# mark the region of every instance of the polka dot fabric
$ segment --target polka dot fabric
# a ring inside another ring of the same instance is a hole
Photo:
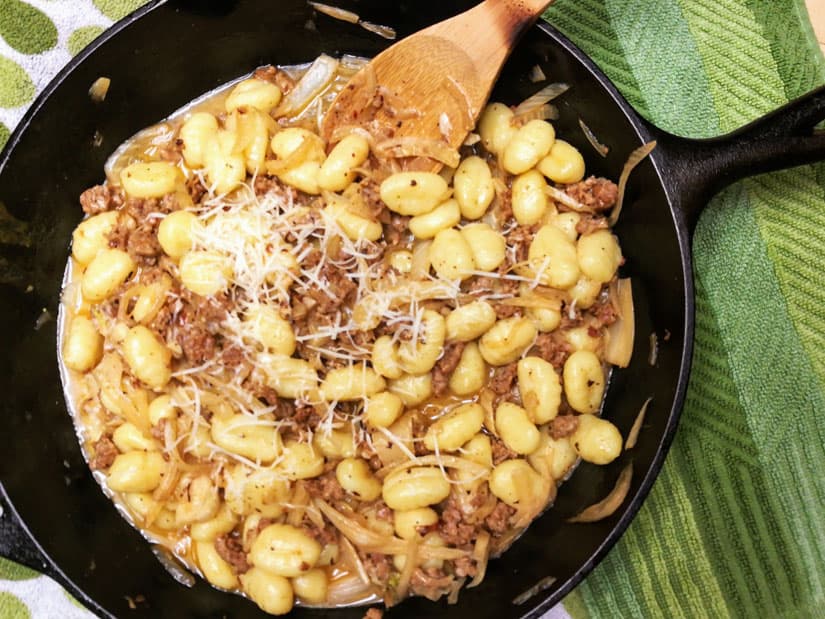
[[[6,143],[12,131],[36,96],[68,61],[114,22],[140,7],[147,0],[0,0],[0,148]],[[0,557],[0,619],[35,619],[57,617],[64,619],[94,619],[92,615],[50,579]]]
[[[118,20],[144,4],[147,0],[0,0],[0,147],[4,145],[10,134],[36,96],[63,66],[114,21]]]

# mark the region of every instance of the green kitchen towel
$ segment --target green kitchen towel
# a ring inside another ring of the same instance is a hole
[[[825,617],[825,303],[825,164],[748,179],[717,196],[705,211],[696,233],[697,337],[693,371],[681,427],[663,471],[637,518],[609,556],[551,615],[554,619],[631,617],[742,618]],[[545,16],[595,59],[635,108],[658,126],[683,136],[706,137],[730,131],[825,82],[825,62],[812,34],[803,0],[558,0]],[[68,59],[113,21],[143,3],[138,0],[0,0],[0,142],[4,141],[34,97]],[[0,559],[0,617],[89,617],[50,580]]]

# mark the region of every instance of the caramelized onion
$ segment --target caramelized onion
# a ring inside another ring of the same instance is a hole
[[[553,576],[547,576],[538,581],[537,583],[513,599],[511,604],[520,605],[526,602],[540,592],[545,590],[552,586],[556,582],[557,578]]]
[[[634,150],[629,156],[624,166],[619,179],[618,188],[618,197],[617,202],[610,215],[608,222],[609,227],[613,227],[617,221],[622,209],[627,182],[631,173],[639,163],[645,159],[656,147],[656,141],[651,141]]]
[[[612,515],[621,505],[626,497],[631,485],[633,470],[632,461],[622,470],[613,489],[604,499],[583,510],[580,514],[569,519],[568,522],[573,523],[590,523],[602,520]]]
[[[308,4],[314,9],[319,12],[339,20],[350,23],[357,24],[360,19],[358,14],[334,6],[312,1],[308,1]]]
[[[625,444],[625,450],[632,449],[636,445],[641,428],[649,405],[653,399],[652,395],[645,401],[640,410],[628,434]]]
[[[632,287],[630,278],[623,278],[611,284],[611,297],[618,304],[619,318],[607,329],[604,356],[605,361],[620,367],[627,367],[630,362],[633,350],[635,331],[635,315],[632,294]]]
[[[585,123],[583,119],[579,118],[579,124],[587,140],[597,153],[602,157],[606,157],[609,151],[608,147],[600,142],[590,128]]]
[[[547,85],[520,103],[514,110],[515,116],[519,116],[531,110],[541,107],[570,89],[568,84],[558,82]]]

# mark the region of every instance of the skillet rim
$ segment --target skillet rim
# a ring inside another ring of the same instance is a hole
[[[654,150],[649,158],[670,210],[677,240],[684,285],[684,328],[682,332],[682,349],[676,386],[664,430],[653,458],[636,492],[624,508],[623,513],[603,541],[590,556],[567,580],[536,595],[531,601],[535,605],[523,613],[523,618],[537,618],[558,603],[590,574],[616,544],[636,516],[660,473],[676,433],[686,397],[694,345],[695,319],[695,298],[690,241],[691,237],[682,204],[686,197],[675,192],[665,181],[669,166],[664,152]],[[66,64],[45,87],[22,117],[0,154],[0,175],[4,171],[23,134],[46,102],[63,82],[90,56],[98,52],[99,48],[134,23],[161,6],[169,0],[151,0],[148,3],[115,23]],[[598,83],[614,106],[618,107],[629,123],[641,144],[654,138],[656,129],[640,116],[623,97],[618,89],[593,60],[557,29],[541,18],[535,26],[556,45],[580,63]],[[0,495],[8,507],[9,515],[40,555],[45,574],[56,580],[93,612],[106,616],[111,614],[71,580],[44,550],[17,512],[0,479]]]

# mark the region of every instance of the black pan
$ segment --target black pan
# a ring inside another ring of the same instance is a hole
[[[100,182],[107,154],[137,130],[154,123],[199,94],[266,63],[304,63],[321,53],[374,55],[388,43],[352,25],[314,14],[303,0],[172,1],[155,3],[126,18],[73,61],[33,104],[0,157],[0,200],[18,222],[3,221],[0,249],[0,317],[5,335],[0,372],[0,431],[4,448],[0,461],[0,553],[50,575],[101,616],[158,617],[253,617],[261,614],[247,599],[219,592],[199,580],[192,589],[179,585],[161,566],[142,537],[125,522],[95,484],[82,457],[64,401],[57,369],[55,321],[70,235],[81,216],[77,198],[84,188]],[[825,136],[812,134],[813,126],[825,116],[825,90],[819,90],[727,137],[696,142],[668,135],[640,119],[601,72],[581,51],[547,24],[530,29],[505,68],[495,96],[512,104],[536,90],[525,76],[536,63],[553,79],[568,82],[572,89],[559,99],[558,132],[587,154],[589,172],[617,179],[629,151],[654,138],[660,146],[633,174],[618,231],[627,261],[623,275],[633,277],[637,314],[637,342],[631,367],[615,373],[606,398],[606,414],[626,435],[646,397],[656,396],[637,447],[606,468],[583,464],[561,490],[555,508],[539,519],[503,558],[492,562],[484,585],[463,593],[457,606],[411,599],[392,612],[393,617],[445,616],[483,618],[513,616],[538,617],[571,590],[601,560],[629,524],[654,482],[675,432],[687,385],[694,329],[694,301],[690,249],[691,232],[702,206],[716,190],[742,177],[825,158]],[[397,26],[400,37],[468,8],[473,2],[460,0],[414,1],[353,0],[336,2],[375,22]],[[629,497],[617,514],[597,524],[566,524],[565,519],[606,494],[629,459],[636,469]],[[611,150],[604,160],[593,152],[578,126],[580,116]],[[510,600],[547,575],[557,577],[554,584],[519,607]],[[91,103],[87,90],[99,75],[113,78],[105,103]],[[297,610],[296,617],[361,617],[363,610]],[[648,334],[659,334],[660,348],[655,367],[648,364]],[[131,611],[126,596],[143,600]]]

